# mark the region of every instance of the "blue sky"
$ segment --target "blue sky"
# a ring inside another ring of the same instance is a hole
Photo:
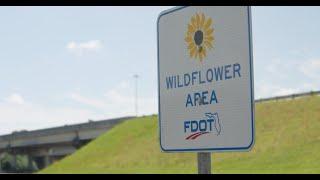
[[[0,93],[0,134],[9,133],[14,130],[43,128],[47,127],[84,122],[90,119],[96,120],[130,115],[134,115],[134,74],[139,74],[139,115],[157,113],[157,69],[156,22],[158,14],[169,7],[0,7],[0,49],[0,80],[1,84]],[[266,97],[320,89],[320,37],[318,33],[320,29],[320,7],[252,7],[255,90],[256,98]]]

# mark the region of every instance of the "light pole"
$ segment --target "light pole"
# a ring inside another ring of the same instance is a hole
[[[138,115],[138,79],[139,77],[136,73],[133,77],[135,78],[135,113],[137,117]]]

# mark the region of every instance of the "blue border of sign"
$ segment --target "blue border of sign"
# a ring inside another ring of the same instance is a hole
[[[249,151],[253,147],[254,141],[254,132],[255,134],[254,125],[255,127],[254,120],[254,98],[253,85],[254,81],[253,76],[253,62],[252,41],[252,35],[251,16],[251,9],[249,5],[247,8],[248,12],[249,40],[249,54],[250,73],[251,97],[251,118],[252,126],[251,141],[249,145],[244,147],[234,147],[214,148],[210,148],[196,149],[198,148],[190,149],[167,149],[163,148],[161,138],[161,117],[160,96],[160,81],[159,60],[159,22],[161,17],[165,15],[182,9],[187,7],[189,6],[185,6],[181,7],[178,7],[166,10],[160,13],[157,20],[157,56],[158,84],[158,107],[159,115],[158,113],[159,129],[159,140],[162,151],[167,152],[209,152],[214,151],[218,152],[225,151]]]

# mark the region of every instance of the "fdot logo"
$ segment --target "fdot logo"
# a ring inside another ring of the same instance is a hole
[[[221,126],[219,118],[217,111],[216,113],[205,113],[205,115],[206,119],[196,120],[188,120],[184,121],[184,133],[187,134],[186,140],[194,140],[200,136],[204,134],[216,132],[215,133],[217,136],[220,135],[221,130]]]

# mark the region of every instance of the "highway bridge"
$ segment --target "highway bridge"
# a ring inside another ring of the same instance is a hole
[[[0,154],[7,152],[14,156],[13,165],[16,163],[16,155],[28,155],[28,163],[31,168],[32,162],[36,163],[38,168],[41,169],[46,167],[55,161],[73,153],[79,148],[90,141],[109,130],[116,125],[122,122],[134,118],[132,117],[123,117],[119,118],[106,120],[94,121],[90,121],[86,123],[77,124],[38,130],[30,131],[26,131],[14,132],[10,134],[0,136]],[[0,173],[1,171],[1,165],[0,167]]]

